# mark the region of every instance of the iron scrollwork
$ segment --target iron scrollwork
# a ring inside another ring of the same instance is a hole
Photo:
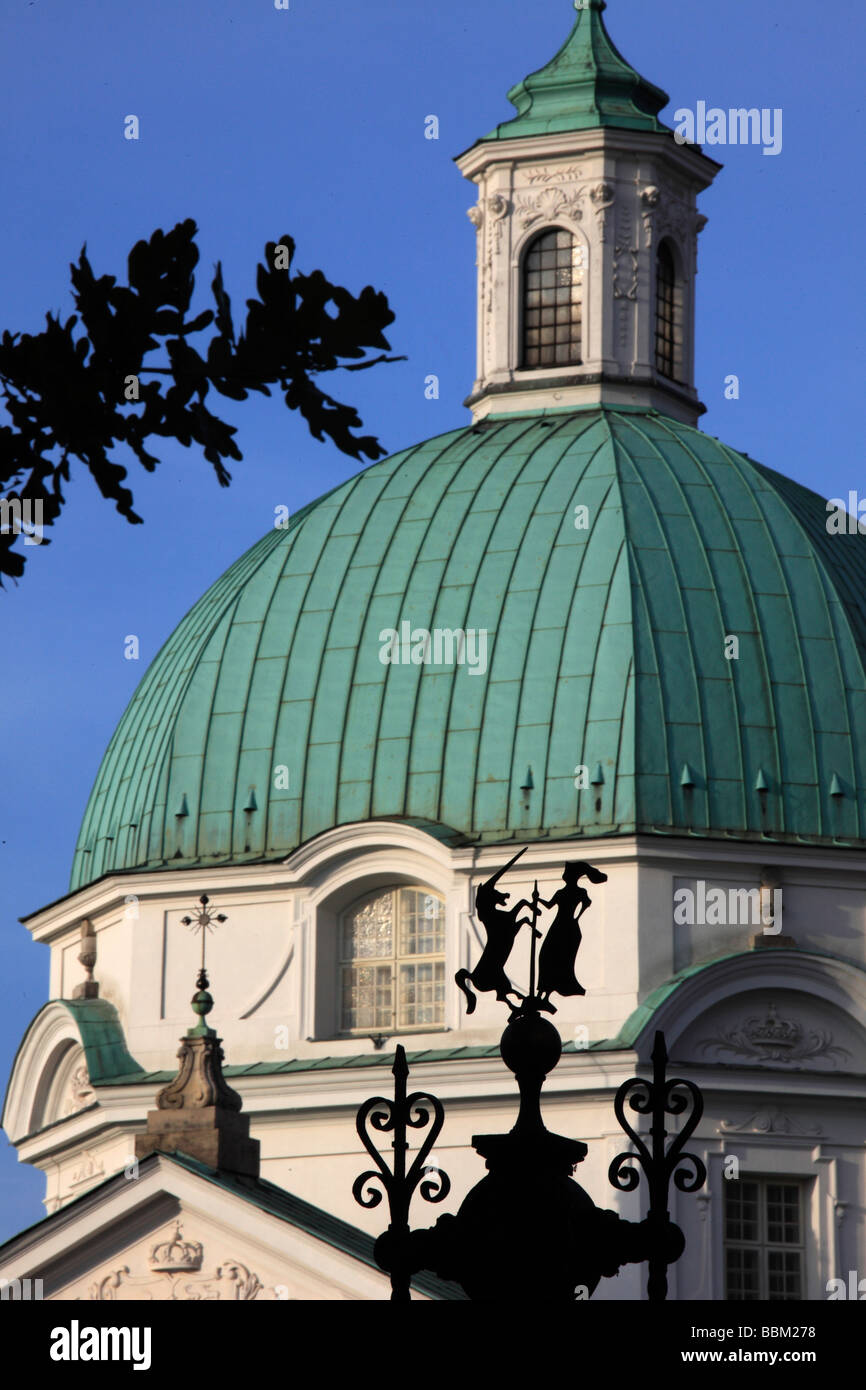
[[[649,1260],[648,1297],[650,1301],[663,1301],[667,1294],[666,1234],[669,1224],[668,1189],[671,1176],[677,1189],[684,1193],[693,1193],[703,1186],[707,1177],[705,1164],[696,1154],[682,1152],[703,1114],[703,1096],[695,1084],[683,1078],[666,1078],[668,1056],[663,1033],[657,1030],[652,1053],[653,1080],[632,1077],[619,1088],[614,1103],[617,1120],[634,1145],[637,1152],[624,1151],[615,1157],[609,1168],[609,1182],[620,1191],[629,1192],[637,1188],[640,1178],[639,1165],[643,1170],[649,1186],[648,1224],[654,1235],[654,1253]],[[633,1111],[651,1117],[650,1147],[631,1125],[625,1115],[626,1100]],[[666,1149],[667,1130],[665,1116],[681,1116],[687,1113],[687,1118]],[[680,1168],[681,1163],[691,1165],[690,1169]]]
[[[437,1098],[425,1092],[407,1093],[408,1066],[404,1047],[398,1044],[392,1070],[395,1080],[393,1101],[380,1096],[368,1099],[357,1113],[356,1126],[359,1137],[376,1164],[376,1168],[363,1171],[354,1182],[352,1190],[355,1200],[366,1209],[376,1208],[382,1201],[382,1188],[388,1198],[390,1214],[389,1235],[396,1251],[409,1239],[409,1207],[416,1187],[425,1201],[438,1204],[450,1193],[450,1180],[444,1171],[426,1163],[445,1121],[443,1106]],[[409,1301],[411,1272],[399,1259],[391,1269],[392,1301]],[[368,1126],[379,1134],[392,1133],[393,1168],[389,1168],[368,1130]],[[421,1130],[429,1127],[411,1164],[407,1171],[408,1129]]]
[[[667,1266],[684,1254],[685,1236],[668,1214],[668,1189],[672,1175],[678,1191],[693,1193],[707,1180],[703,1162],[683,1149],[702,1115],[703,1101],[697,1087],[687,1080],[666,1078],[667,1054],[661,1032],[654,1037],[652,1081],[634,1077],[621,1087],[614,1102],[618,1121],[635,1146],[610,1164],[610,1182],[623,1193],[637,1189],[642,1167],[650,1187],[647,1219],[635,1222],[597,1206],[572,1175],[588,1153],[585,1142],[548,1131],[541,1112],[541,1091],[563,1051],[561,1035],[546,1015],[557,1012],[550,995],[581,996],[586,992],[574,973],[584,919],[592,900],[580,880],[603,884],[607,874],[584,861],[570,861],[562,867],[562,884],[544,900],[536,879],[530,897],[511,898],[500,882],[526,851],[522,849],[477,887],[474,912],[487,936],[477,965],[457,971],[456,982],[472,1015],[480,994],[491,994],[509,1010],[500,1045],[501,1060],[516,1078],[520,1099],[516,1121],[507,1133],[472,1135],[472,1148],[485,1161],[487,1173],[467,1194],[456,1213],[444,1213],[431,1228],[410,1231],[409,1206],[416,1188],[427,1202],[441,1202],[450,1192],[448,1177],[427,1161],[443,1126],[443,1106],[424,1091],[407,1094],[408,1065],[403,1047],[395,1048],[393,1101],[376,1095],[360,1107],[356,1130],[375,1166],[362,1173],[353,1184],[354,1199],[368,1211],[388,1198],[391,1223],[375,1242],[373,1258],[391,1276],[391,1300],[409,1301],[412,1276],[424,1270],[460,1288],[469,1299],[501,1303],[515,1296],[545,1308],[591,1297],[602,1278],[613,1278],[624,1265],[649,1261],[649,1299],[667,1297]],[[529,928],[528,990],[518,990],[506,971],[521,930]],[[625,1117],[626,1103],[633,1112],[650,1117],[649,1136],[639,1134]],[[392,1135],[393,1165],[388,1165],[375,1140]],[[409,1164],[408,1131],[423,1131],[423,1141]],[[669,1136],[666,1116],[683,1117],[680,1131]],[[552,920],[542,926],[541,911],[553,912]]]

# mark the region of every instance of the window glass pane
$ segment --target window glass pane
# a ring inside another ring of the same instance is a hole
[[[725,1207],[727,1239],[739,1241],[757,1241],[759,1237],[759,1193],[758,1184],[754,1182],[741,1181],[730,1183],[726,1190],[726,1200]]]
[[[767,1233],[769,1242],[779,1244],[800,1244],[799,1195],[796,1185],[767,1184]]]
[[[529,247],[524,264],[523,331],[523,367],[528,368],[550,365],[560,366],[581,363],[581,302],[583,249],[569,232],[558,229],[538,236]]]
[[[391,1028],[393,1024],[393,984],[392,967],[388,965],[373,965],[369,966],[344,966],[342,972],[342,1025],[345,1030]]]
[[[799,1252],[769,1250],[768,1255],[768,1299],[772,1301],[798,1301],[802,1299],[801,1257]]]
[[[444,1017],[444,998],[445,984],[444,961],[400,965],[398,1012],[398,1026],[407,1027],[442,1023]]]
[[[732,1249],[726,1250],[726,1299],[733,1301],[757,1301],[760,1297],[759,1252],[755,1250]]]
[[[434,895],[415,890],[400,890],[400,955],[430,955],[445,951],[445,941],[444,904]]]
[[[367,902],[344,919],[343,932],[343,960],[360,958],[383,958],[393,955],[393,932],[394,894],[389,892]]]
[[[675,270],[672,252],[667,244],[663,243],[658,252],[656,263],[656,369],[672,379],[675,371],[676,342],[675,337]]]

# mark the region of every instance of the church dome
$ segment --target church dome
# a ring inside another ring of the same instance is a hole
[[[103,759],[86,811],[73,866],[73,890],[112,871],[235,864],[278,859],[331,827],[370,820],[408,820],[455,844],[643,834],[863,845],[866,802],[855,771],[866,763],[866,541],[861,535],[829,535],[823,499],[696,429],[653,411],[599,407],[493,418],[437,437],[372,465],[264,536],[213,585],[182,620],[141,680]]]

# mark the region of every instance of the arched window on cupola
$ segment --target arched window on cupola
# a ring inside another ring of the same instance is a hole
[[[659,246],[656,258],[656,306],[655,361],[656,369],[664,376],[675,381],[681,381],[683,344],[682,323],[682,290],[673,248],[669,240],[663,240]]]
[[[443,899],[420,886],[396,887],[380,890],[354,903],[340,919],[339,990],[340,1029],[344,1034],[407,1031],[442,1027],[445,1015],[445,923]]]
[[[522,339],[521,368],[526,369],[580,365],[582,358],[582,329],[584,253],[582,244],[569,232],[559,227],[540,232],[529,244],[524,254],[522,276]]]

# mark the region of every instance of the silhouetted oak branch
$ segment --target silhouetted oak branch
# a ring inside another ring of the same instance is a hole
[[[117,445],[128,445],[146,471],[153,472],[160,459],[145,446],[162,437],[200,446],[222,487],[232,481],[225,460],[243,458],[234,438],[237,429],[211,412],[205,403],[210,391],[240,402],[252,391],[269,396],[278,387],[288,408],[300,412],[315,439],[329,438],[344,454],[376,460],[386,452],[374,436],[356,434],[363,424],[356,410],[319,389],[315,377],[340,367],[354,371],[405,358],[391,357],[384,329],[395,320],[385,295],[367,286],[356,296],[329,281],[319,269],[305,276],[291,269],[296,245],[289,235],[265,246],[265,262],[257,267],[257,298],[249,299],[243,331],[236,332],[219,262],[211,286],[215,307],[189,317],[198,259],[195,221],[185,220],[167,233],[157,229],[148,241],[139,241],[129,254],[127,286],[108,275],[95,277],[84,248],[70,269],[76,313],[65,321],[48,312],[44,331],[35,335],[4,332],[0,341],[0,387],[10,424],[0,424],[0,494],[7,502],[42,503],[42,524],[53,525],[65,501],[60,485],[69,480],[72,459],[86,465],[103,494],[130,523],[140,523],[126,479],[128,470],[108,456]],[[12,548],[19,538],[11,528],[0,534],[0,577],[20,577],[26,556]],[[161,349],[168,365],[145,366],[145,357]],[[190,338],[211,329],[210,341],[194,346]]]

